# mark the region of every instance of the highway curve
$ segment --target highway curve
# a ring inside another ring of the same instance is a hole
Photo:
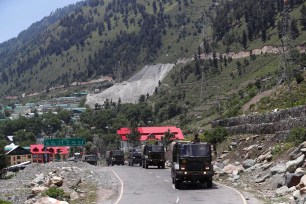
[[[116,200],[115,204],[157,204],[175,203],[190,204],[196,203],[207,204],[245,204],[247,203],[243,197],[238,191],[216,183],[213,184],[213,188],[209,189],[204,185],[200,186],[189,184],[183,184],[180,190],[175,189],[171,181],[170,169],[157,169],[155,166],[148,169],[136,166],[132,167],[128,166],[113,166],[109,168],[114,172],[120,181],[119,191],[119,195]]]

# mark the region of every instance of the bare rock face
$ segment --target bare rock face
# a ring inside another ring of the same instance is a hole
[[[121,83],[117,83],[111,87],[97,94],[87,94],[86,102],[90,107],[94,107],[95,103],[103,104],[106,99],[112,100],[113,102],[117,102],[120,98],[122,103],[134,103],[138,102],[140,95],[147,95],[147,94],[151,95],[155,92],[155,88],[159,86],[159,81],[163,81],[162,80],[174,66],[174,64],[159,64],[155,65],[148,65],[144,67],[135,75],[127,81]]]

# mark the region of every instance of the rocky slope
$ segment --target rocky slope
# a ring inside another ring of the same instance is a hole
[[[87,95],[86,102],[90,107],[94,107],[95,103],[102,104],[107,99],[111,100],[117,103],[120,97],[122,103],[134,103],[138,102],[139,96],[142,95],[147,95],[147,94],[151,95],[155,92],[155,87],[158,87],[158,83],[166,76],[169,71],[173,68],[174,64],[158,64],[156,65],[148,65],[142,68],[137,74],[132,77],[127,81],[121,83],[117,83],[113,86],[101,92],[96,94],[92,93]]]
[[[7,200],[15,204],[19,204],[23,203],[30,204],[39,204],[44,203],[46,199],[42,194],[42,192],[52,187],[63,189],[65,193],[65,199],[74,204],[79,204],[97,202],[95,203],[113,202],[117,195],[117,180],[111,171],[101,166],[94,166],[84,162],[54,162],[56,163],[38,164],[32,164],[25,168],[25,169],[18,172],[10,179],[4,180],[0,180],[0,200]]]
[[[241,190],[242,191],[251,193],[261,200],[265,203],[305,203],[306,199],[306,173],[305,152],[306,142],[302,143],[299,147],[287,150],[283,145],[280,145],[281,156],[276,156],[276,148],[274,144],[272,135],[267,135],[263,136],[253,135],[244,136],[240,135],[230,139],[227,147],[225,145],[219,149],[220,151],[214,164],[216,174],[214,180],[223,183]]]

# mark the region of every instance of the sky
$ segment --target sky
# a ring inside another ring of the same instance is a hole
[[[27,29],[31,24],[36,22],[40,20],[45,16],[49,16],[51,12],[56,10],[58,8],[62,8],[66,6],[77,2],[82,0],[0,0],[0,43],[1,43],[15,37],[17,37],[20,32]]]

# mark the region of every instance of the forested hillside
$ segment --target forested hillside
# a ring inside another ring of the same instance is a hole
[[[62,85],[68,86],[75,81],[83,81],[103,75],[107,75],[119,80],[125,80],[143,65],[159,62],[173,62],[179,57],[191,55],[194,49],[201,43],[204,24],[204,11],[209,1],[177,0],[152,1],[118,0],[87,0],[66,8],[58,10],[49,16],[34,24],[27,30],[23,32],[16,38],[0,44],[0,55],[2,59],[0,63],[0,78],[1,86],[0,90],[1,96],[14,95],[39,91],[47,91],[52,87]]]
[[[252,49],[267,46],[280,46],[284,31],[284,2],[287,2],[290,36],[292,40],[292,47],[304,45],[306,38],[305,32],[306,12],[305,1],[299,0],[286,1],[280,0],[247,1],[243,0],[223,1],[211,0],[162,0],[158,1],[140,0],[88,0],[60,10],[34,24],[15,39],[0,44],[0,55],[3,60],[0,61],[0,96],[15,95],[22,93],[47,92],[53,87],[63,85],[67,88],[73,82],[85,81],[105,75],[111,76],[117,81],[126,80],[142,67],[148,64],[182,62],[184,57],[193,59],[184,63],[177,63],[166,79],[156,90],[153,96],[147,101],[151,105],[157,121],[161,122],[173,119],[182,126],[202,117],[228,117],[240,114],[242,106],[258,94],[282,84],[283,79],[279,79],[279,65],[281,61],[278,55],[263,52],[257,55],[252,53]],[[306,61],[306,55],[295,49],[288,62],[292,75],[290,82],[303,83],[304,77],[301,71]],[[250,53],[248,57],[233,59],[223,53],[243,51]],[[293,105],[303,104],[303,100],[298,93]],[[286,99],[282,107],[288,107],[291,101]],[[206,123],[202,121],[200,126]]]

